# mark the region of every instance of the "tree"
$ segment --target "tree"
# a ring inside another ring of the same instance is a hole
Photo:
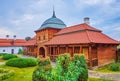
[[[32,38],[30,37],[25,37],[25,40],[28,41]]]
[[[19,48],[18,53],[19,54],[23,54],[23,50]]]

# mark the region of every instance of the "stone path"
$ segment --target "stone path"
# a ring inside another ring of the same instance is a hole
[[[92,71],[89,70],[89,74],[88,72],[89,76],[89,77],[96,78],[100,78],[107,79],[111,80],[120,81],[120,73],[103,73]]]
[[[6,63],[4,62],[0,62],[0,65],[4,65]]]

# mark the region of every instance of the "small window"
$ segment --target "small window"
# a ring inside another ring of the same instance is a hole
[[[11,54],[14,54],[14,49],[11,49]]]
[[[5,50],[2,51],[5,52]]]
[[[41,40],[41,37],[39,36],[38,40]]]
[[[43,40],[45,40],[45,34],[43,37]]]

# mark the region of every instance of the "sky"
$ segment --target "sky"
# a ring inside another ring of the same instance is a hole
[[[40,28],[41,25],[44,21],[52,16],[53,9],[53,5],[54,5],[56,16],[62,20],[67,26],[67,27],[83,23],[83,18],[88,17],[90,18],[90,24],[91,26],[96,28],[102,30],[103,33],[113,38],[113,39],[120,40],[120,0],[0,0],[0,38],[4,38],[7,36],[5,35],[10,35],[10,38],[13,38],[13,35],[16,35],[18,39],[19,38],[24,38],[28,36],[31,37],[35,36],[35,32],[34,31]]]

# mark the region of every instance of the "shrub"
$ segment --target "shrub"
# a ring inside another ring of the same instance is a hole
[[[0,53],[0,56],[7,54],[8,53]]]
[[[51,74],[50,75],[51,71],[50,59],[48,58],[44,58],[46,59],[39,59],[38,67],[37,67],[33,73],[33,77],[32,75],[33,79],[33,81],[47,81],[48,75],[50,76]]]
[[[26,67],[36,66],[37,64],[37,60],[32,58],[15,58],[11,59],[6,62],[6,65],[10,66],[17,67],[21,68]]]
[[[2,57],[2,59],[7,60],[14,58],[17,58],[17,56],[13,54],[3,54]]]
[[[0,75],[1,73],[0,77],[0,81],[1,81],[10,77],[14,75],[14,71],[9,70],[1,68],[0,69]]]
[[[51,67],[50,62],[51,61],[46,60],[42,61],[41,59],[39,63],[38,63],[39,65],[35,71],[34,70],[33,77],[33,81],[87,81],[88,77],[88,73],[87,64],[85,59],[83,55],[78,54],[74,55],[74,57],[73,58],[68,55],[70,54],[63,54],[59,56],[57,60],[57,64],[55,68],[53,68],[50,67],[46,69],[46,68],[49,64]],[[51,70],[52,69],[52,72]]]
[[[111,64],[110,69],[112,71],[119,71],[119,66],[120,64],[118,63],[113,63],[115,64]]]

